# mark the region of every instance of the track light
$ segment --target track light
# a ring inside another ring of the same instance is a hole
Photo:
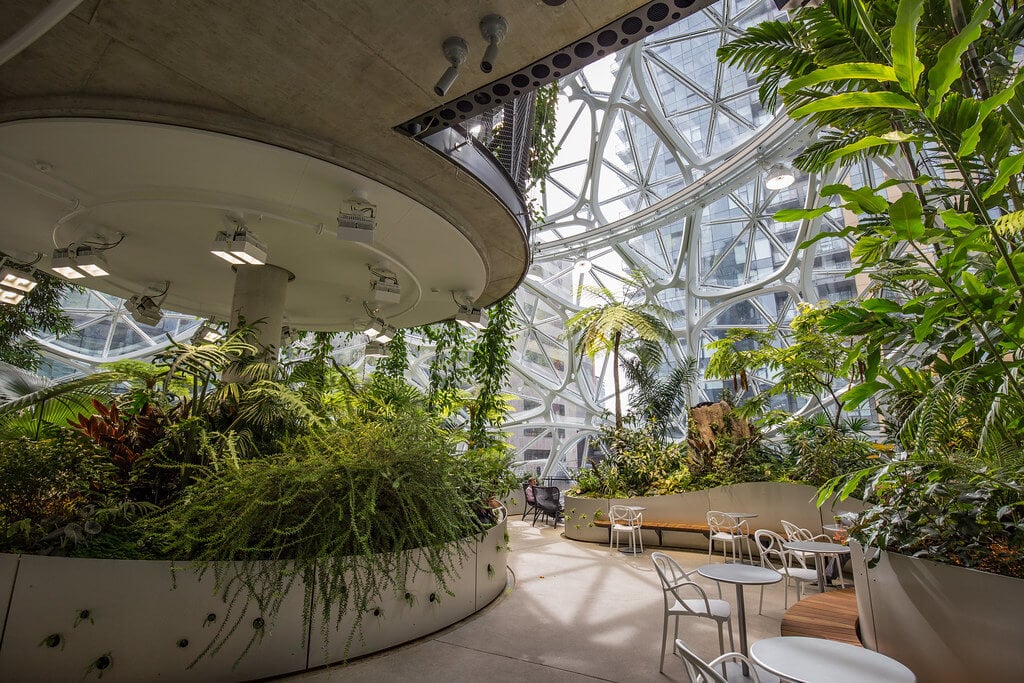
[[[480,65],[481,70],[485,73],[491,73],[498,54],[498,45],[505,37],[507,33],[507,21],[502,17],[495,14],[484,16],[480,23],[480,28],[483,38],[488,41],[488,45]]]
[[[253,265],[265,265],[268,253],[266,245],[262,242],[239,221],[234,232],[221,231],[217,233],[214,243],[211,249],[211,253],[234,265],[248,264]]]
[[[4,266],[0,272],[0,287],[9,290],[13,290],[24,293],[30,292],[37,286],[38,281],[30,272],[9,266]]]
[[[486,327],[483,310],[466,304],[460,304],[455,320],[464,326],[470,329],[481,330]]]
[[[77,248],[74,258],[75,266],[79,271],[83,272],[87,275],[95,277],[101,277],[109,275],[108,266],[101,253],[92,247],[87,246]]]
[[[193,335],[191,339],[193,344],[214,343],[220,340],[223,336],[218,327],[211,322],[204,322],[197,331]]]
[[[156,295],[159,301],[148,295],[134,295],[127,300],[124,305],[136,322],[151,326],[157,326],[163,318],[161,305],[169,290],[170,281],[164,283],[164,288],[162,292]]]
[[[384,325],[377,321],[372,321],[369,326],[363,333],[371,339],[375,338],[382,332]]]
[[[764,183],[766,188],[773,191],[781,190],[790,187],[795,181],[795,175],[791,166],[782,162],[777,162],[771,165],[766,173]]]
[[[468,46],[465,40],[457,36],[446,38],[442,45],[443,54],[450,64],[434,87],[435,94],[440,97],[445,96],[458,76],[458,68],[466,59],[468,52]]]
[[[366,358],[377,357],[384,357],[389,354],[387,344],[377,340],[367,342],[364,350],[364,354]]]
[[[374,294],[374,300],[379,303],[399,303],[401,299],[401,295],[400,286],[397,277],[393,272],[375,270],[372,266],[368,266],[375,279],[371,283],[371,289]]]
[[[15,305],[21,302],[24,298],[25,294],[19,291],[4,288],[0,288],[0,303],[8,305]]]
[[[338,226],[337,235],[338,239],[355,242],[366,243],[373,243],[376,224],[376,206],[368,201],[367,196],[357,189],[347,201],[348,211],[340,210],[337,219]]]
[[[71,280],[86,277],[86,274],[76,269],[69,249],[65,248],[61,249],[55,249],[52,253],[50,269],[67,279]]]
[[[142,295],[134,295],[125,302],[125,309],[129,311],[133,319],[141,324],[152,326],[157,326],[162,319],[163,315],[160,305],[155,302],[150,296]]]

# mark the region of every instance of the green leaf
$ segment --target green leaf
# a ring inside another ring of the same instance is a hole
[[[949,361],[954,362],[968,353],[976,347],[973,339],[968,339],[960,345],[952,355]]]
[[[834,208],[828,205],[811,209],[783,209],[777,212],[773,216],[774,220],[781,223],[792,222],[806,219],[810,220],[821,216],[831,211]]]
[[[899,94],[887,92],[853,92],[838,94],[811,102],[791,112],[790,116],[796,119],[805,117],[812,114],[839,110],[867,108],[900,109],[919,109],[918,105]]]
[[[890,217],[894,231],[900,238],[908,241],[919,240],[924,234],[925,229],[922,214],[922,206],[916,195],[905,191],[899,200],[890,205],[889,210]]]
[[[935,65],[928,71],[928,104],[926,113],[929,118],[934,118],[952,83],[961,77],[961,57],[968,48],[981,34],[981,25],[991,12],[995,0],[983,0],[977,7],[971,19],[964,29],[939,49]]]
[[[892,67],[872,62],[860,62],[858,63],[843,63],[819,69],[791,81],[779,90],[784,93],[792,94],[805,87],[821,83],[839,80],[871,80],[883,82],[897,81],[896,74]]]
[[[921,140],[918,136],[903,133],[896,131],[880,136],[869,135],[855,142],[838,149],[832,151],[826,158],[826,163],[831,163],[865,149],[869,149],[874,147],[894,145],[900,142]]]
[[[979,141],[982,127],[987,118],[995,109],[1008,103],[1013,97],[1016,89],[1024,80],[1024,70],[1020,70],[1013,81],[1007,88],[985,100],[981,103],[977,121],[964,132],[961,138],[961,144],[956,156],[961,158],[974,152]]]
[[[898,312],[902,310],[901,305],[896,302],[889,299],[877,298],[871,298],[862,302],[862,306],[869,311],[878,312]]]
[[[838,193],[847,203],[847,208],[856,213],[866,213],[881,214],[887,211],[889,204],[887,200],[883,197],[876,195],[870,187],[865,187],[855,190],[844,184],[831,184],[822,188],[821,196],[831,196]]]
[[[975,296],[984,296],[988,293],[988,289],[975,275],[968,271],[964,271],[962,276],[965,286],[970,293]]]
[[[997,174],[990,185],[982,194],[982,199],[987,199],[1003,189],[1012,177],[1020,173],[1024,168],[1024,152],[1015,155],[1003,158],[999,164]]]
[[[877,380],[873,380],[853,387],[844,393],[841,398],[844,404],[844,409],[852,409],[879,391],[889,388],[887,384]]]
[[[975,226],[973,213],[961,213],[951,209],[947,209],[938,213],[945,225],[951,228],[961,228],[970,229]]]
[[[997,232],[1001,234],[1008,235],[1016,234],[1024,232],[1024,210],[1019,210],[1001,216],[995,221],[994,226]]]
[[[890,34],[892,48],[893,70],[903,91],[913,96],[923,71],[923,66],[916,53],[916,40],[917,28],[923,12],[923,0],[900,0],[897,10],[896,22]]]

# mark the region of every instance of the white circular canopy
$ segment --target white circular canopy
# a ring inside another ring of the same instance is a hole
[[[268,262],[294,274],[288,289],[284,316],[296,328],[315,330],[354,330],[368,320],[364,300],[390,323],[403,328],[451,317],[457,310],[452,291],[472,300],[486,287],[485,265],[479,253],[453,225],[420,203],[391,188],[346,169],[303,154],[245,139],[175,126],[97,119],[36,119],[0,124],[0,202],[5,209],[0,219],[0,250],[27,261],[37,252],[45,255],[37,267],[47,268],[52,249],[85,242],[114,242],[122,232],[124,242],[103,252],[112,275],[76,281],[90,288],[123,297],[138,293],[156,295],[170,282],[164,308],[206,317],[229,318],[234,278],[231,266],[209,252],[217,232],[239,219],[267,245]],[[373,245],[338,240],[336,236],[337,215],[354,191],[361,191],[377,208],[377,229]],[[397,303],[374,303],[371,268],[396,273],[402,295]]]

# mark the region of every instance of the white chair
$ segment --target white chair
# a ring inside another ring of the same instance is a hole
[[[675,639],[674,654],[682,659],[691,683],[729,683],[741,681],[757,683],[762,683],[754,663],[742,654],[737,652],[726,653],[709,662],[704,662],[698,655],[688,648],[682,640]],[[741,666],[734,663],[733,667],[728,667],[729,660],[735,660],[741,664],[746,663],[749,668],[749,675],[744,675]],[[722,666],[723,673],[718,672],[715,667]]]
[[[723,630],[723,624],[729,628],[730,648],[734,648],[734,641],[731,625],[731,607],[727,601],[715,599],[709,599],[702,587],[689,578],[697,571],[686,572],[669,556],[661,552],[653,552],[652,561],[662,584],[665,612],[664,611],[661,657],[659,670],[663,673],[668,620],[670,616],[675,617],[675,627],[673,639],[678,639],[679,617],[687,616],[711,619],[717,622],[721,652],[725,653]],[[695,597],[687,598],[682,595],[687,592],[693,593]]]
[[[709,511],[706,516],[709,529],[709,546],[708,561],[711,561],[715,541],[722,542],[723,560],[726,560],[725,545],[730,544],[733,561],[741,561],[743,556],[742,543],[749,539],[749,528],[745,520],[740,521],[726,513],[718,511]]]
[[[776,532],[766,529],[760,529],[755,532],[755,542],[760,555],[761,566],[772,569],[782,574],[784,578],[784,609],[788,609],[788,590],[791,583],[797,587],[797,602],[801,599],[803,585],[817,581],[817,571],[807,567],[803,557],[796,553],[787,550],[782,546],[786,539]],[[762,586],[759,604],[759,615],[763,609],[764,586]]]
[[[785,520],[780,520],[788,541],[804,541],[835,542],[832,537],[823,533],[815,536],[810,530],[800,527],[793,523]],[[842,570],[842,560],[839,555],[832,554],[823,556],[834,562],[841,587],[845,589],[845,581]],[[805,553],[797,551],[791,551],[793,554],[802,556],[806,560],[817,561],[813,553]]]
[[[626,506],[612,505],[609,511],[610,535],[610,548],[618,547],[620,534],[626,533],[630,534],[630,548],[635,551],[637,538],[639,541],[640,552],[643,552],[641,529],[642,525],[642,515],[640,511]]]

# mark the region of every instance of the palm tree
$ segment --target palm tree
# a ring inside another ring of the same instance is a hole
[[[565,326],[567,334],[578,336],[574,349],[581,355],[585,354],[592,359],[599,352],[611,352],[614,386],[616,429],[622,429],[622,416],[619,367],[621,350],[629,347],[646,362],[662,357],[661,344],[673,343],[675,338],[666,321],[674,317],[674,313],[663,306],[645,299],[638,303],[629,303],[643,293],[650,278],[642,271],[633,271],[625,280],[626,286],[622,300],[617,299],[612,291],[602,286],[584,286],[579,289],[596,297],[599,303],[579,311],[567,320]]]

